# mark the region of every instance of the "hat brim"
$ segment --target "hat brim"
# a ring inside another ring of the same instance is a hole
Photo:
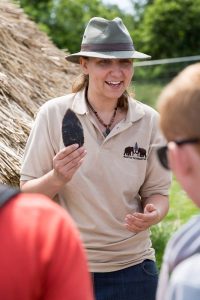
[[[96,58],[115,59],[126,59],[130,58],[141,59],[149,59],[152,57],[148,55],[137,51],[125,51],[99,52],[90,52],[82,51],[80,52],[69,55],[65,57],[66,60],[75,63],[79,63],[80,56],[81,57],[92,57]]]

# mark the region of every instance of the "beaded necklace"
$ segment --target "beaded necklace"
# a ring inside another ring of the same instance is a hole
[[[97,112],[92,106],[88,100],[87,95],[86,97],[86,101],[88,105],[92,111],[93,112],[100,123],[102,125],[105,127],[105,132],[104,130],[103,134],[105,138],[111,131],[110,127],[111,127],[113,123],[117,112],[118,105],[118,103],[114,109],[114,111],[109,123],[110,124],[105,124],[103,120],[100,117]]]

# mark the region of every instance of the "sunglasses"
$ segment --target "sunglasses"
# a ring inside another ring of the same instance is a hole
[[[166,145],[167,146],[163,146],[157,149],[157,155],[159,160],[161,164],[164,168],[169,170],[170,169],[169,165],[167,152],[168,150],[168,146]],[[175,145],[181,146],[187,144],[195,144],[200,142],[200,139],[198,138],[192,138],[194,139],[189,139],[174,141],[173,142],[177,144]]]

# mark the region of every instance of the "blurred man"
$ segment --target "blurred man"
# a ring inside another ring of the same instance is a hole
[[[1,242],[0,251],[0,299],[7,300],[93,300],[91,284],[87,268],[86,257],[80,239],[79,234],[68,214],[61,207],[54,203],[45,196],[38,194],[23,194],[11,189],[4,185],[0,185],[0,238]]]
[[[158,150],[158,157],[164,168],[170,168],[185,191],[195,204],[200,208],[200,62],[188,67],[179,74],[163,91],[160,96],[158,103],[158,108],[161,115],[160,124],[163,132],[169,143]],[[160,275],[157,293],[157,300],[200,300],[200,216],[196,216],[180,229],[169,242],[166,249]]]

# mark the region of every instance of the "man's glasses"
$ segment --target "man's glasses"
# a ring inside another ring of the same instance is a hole
[[[168,152],[168,146],[166,145],[167,146],[163,146],[157,149],[157,155],[159,160],[161,164],[164,168],[169,170],[170,169],[168,161],[167,150]],[[200,139],[198,138],[194,138],[192,139],[188,139],[176,141],[172,141],[175,143],[179,146],[181,146],[185,144],[195,144],[200,142]]]

